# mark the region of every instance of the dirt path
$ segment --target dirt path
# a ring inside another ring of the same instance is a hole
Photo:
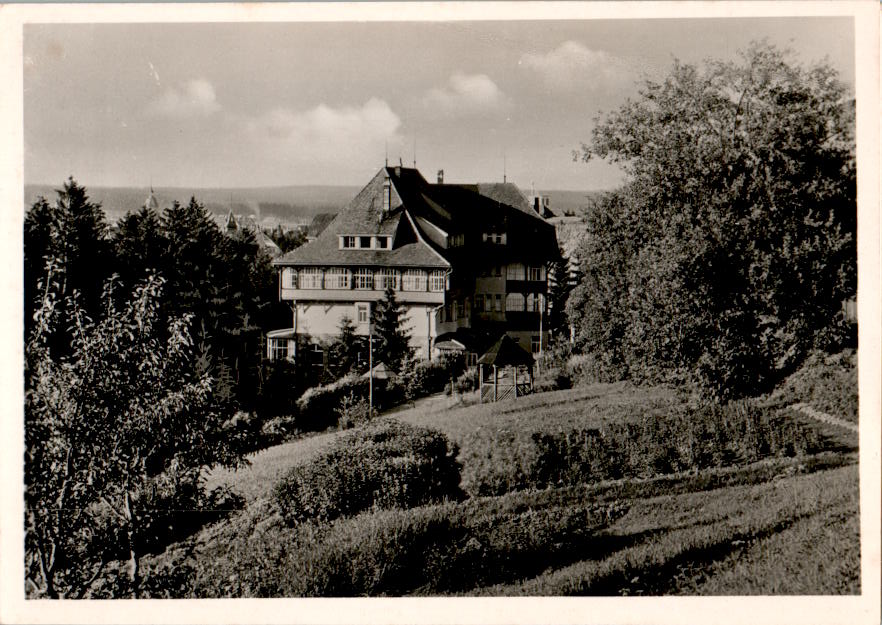
[[[796,403],[788,407],[799,412],[807,416],[820,421],[847,429],[855,433],[859,432],[858,425],[833,416],[815,409],[809,405],[804,403]]]

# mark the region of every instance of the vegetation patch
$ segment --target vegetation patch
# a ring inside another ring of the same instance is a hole
[[[405,424],[389,419],[385,419],[341,435],[327,451],[305,464],[293,467],[274,489],[275,500],[287,522],[294,524],[308,519],[329,520],[375,508],[412,507],[449,498],[460,498],[460,468],[456,460],[458,450],[442,433]]]

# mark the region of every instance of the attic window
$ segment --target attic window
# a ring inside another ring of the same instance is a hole
[[[371,237],[367,236],[360,236],[359,239],[359,248],[366,249],[371,249]]]
[[[391,242],[391,237],[387,236],[376,236],[376,249],[388,249],[392,246],[390,244]]]
[[[340,236],[340,249],[351,249],[356,247],[356,237],[352,236]]]

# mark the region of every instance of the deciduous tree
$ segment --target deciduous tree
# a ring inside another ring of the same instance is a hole
[[[589,220],[588,235],[580,253],[585,278],[571,301],[571,311],[579,314],[579,341],[591,352],[617,360],[627,374],[655,379],[675,378],[691,381],[718,397],[738,396],[761,390],[794,365],[840,322],[841,299],[854,296],[856,272],[856,224],[853,98],[826,63],[803,68],[785,53],[767,44],[753,44],[737,62],[709,62],[702,68],[677,62],[662,83],[647,82],[639,96],[597,122],[591,143],[581,147],[584,160],[601,157],[620,164],[628,174],[627,184]]]

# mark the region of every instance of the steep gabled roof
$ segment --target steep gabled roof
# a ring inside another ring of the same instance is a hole
[[[307,237],[313,239],[319,236],[336,217],[338,213],[317,213],[307,228]]]
[[[445,268],[450,265],[414,232],[412,223],[405,217],[397,187],[392,181],[392,199],[389,212],[384,213],[382,196],[386,174],[388,170],[382,169],[328,225],[316,239],[297,248],[273,262],[278,265],[315,265],[431,267]],[[340,235],[373,235],[378,234],[393,235],[392,250],[339,249],[339,239]]]

